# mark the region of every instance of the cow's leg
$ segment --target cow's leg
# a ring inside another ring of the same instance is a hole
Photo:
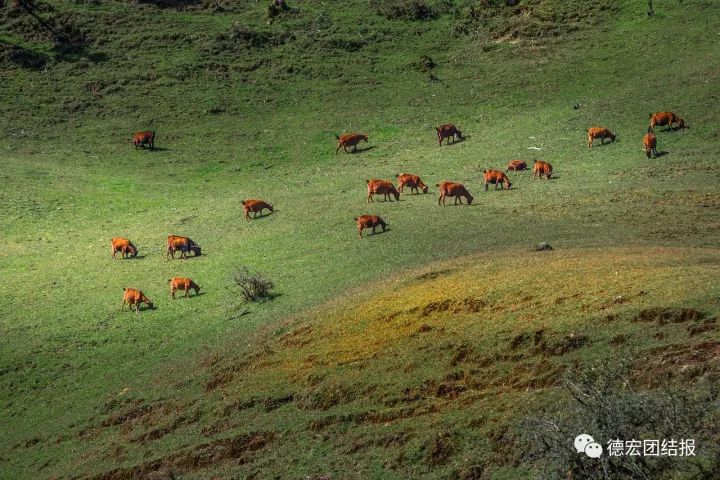
[[[358,227],[358,230],[359,238],[362,239],[362,227]]]
[[[116,259],[116,250],[113,249],[112,254],[112,258],[115,259]]]
[[[189,288],[185,290],[185,298],[188,298],[189,296]]]
[[[124,298],[123,301],[121,303],[120,307],[120,311],[122,311],[124,306],[126,302]]]
[[[376,226],[373,226],[372,229],[372,233],[373,235],[376,234]]]

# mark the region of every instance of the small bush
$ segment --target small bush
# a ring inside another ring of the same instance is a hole
[[[232,274],[233,281],[240,289],[242,295],[246,301],[251,302],[261,301],[271,296],[271,291],[275,286],[273,282],[260,273],[253,273],[246,267],[241,267]]]

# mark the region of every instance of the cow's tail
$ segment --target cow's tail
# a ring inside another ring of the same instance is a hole
[[[340,137],[337,135],[334,137],[338,140],[340,140]]]
[[[354,221],[357,221],[358,219],[358,217],[354,217]]]
[[[653,117],[653,113],[649,113],[649,117],[647,117],[651,119]]]

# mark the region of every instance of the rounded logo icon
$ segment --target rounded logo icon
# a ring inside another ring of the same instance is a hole
[[[588,457],[593,458],[600,458],[602,455],[603,449],[600,444],[593,441],[593,442],[589,443],[585,448],[585,452]]]
[[[593,443],[594,441],[593,437],[587,434],[580,434],[575,438],[574,443],[575,448],[577,453],[585,452],[585,448],[586,448],[588,444]]]

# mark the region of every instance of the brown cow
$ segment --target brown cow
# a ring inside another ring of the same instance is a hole
[[[648,128],[648,132],[646,134],[643,138],[643,142],[644,150],[646,154],[647,158],[651,158],[653,152],[657,158],[658,154],[656,149],[657,139],[652,130],[652,129]]]
[[[527,165],[525,161],[519,160],[511,160],[506,168],[506,172],[509,171],[522,171],[527,170]]]
[[[133,143],[136,149],[138,146],[142,146],[144,148],[146,144],[152,149],[154,149],[155,131],[142,131],[135,133],[133,139]]]
[[[445,201],[446,197],[454,197],[454,205],[457,205],[459,199],[461,206],[462,204],[462,197],[465,197],[468,205],[472,205],[473,197],[463,184],[445,181],[443,181],[436,185],[440,190],[440,196],[438,201],[438,205],[445,205]]]
[[[134,306],[136,314],[139,315],[140,309],[140,304],[143,303],[147,304],[148,308],[152,310],[153,308],[153,304],[151,300],[141,291],[137,289],[133,288],[124,288],[123,298],[120,309],[122,310],[125,304],[128,304],[131,312]]]
[[[367,186],[367,203],[373,202],[373,195],[383,194],[385,201],[392,200],[391,195],[395,197],[395,200],[399,200],[400,194],[392,183],[388,181],[375,179],[371,180],[366,180]]]
[[[344,134],[336,138],[338,141],[338,145],[336,151],[336,155],[341,147],[342,147],[346,153],[349,153],[346,147],[353,147],[353,152],[357,151],[357,144],[363,141],[368,142],[368,136],[364,134],[353,133],[349,134]]]
[[[542,161],[535,160],[533,168],[533,180],[536,178],[540,178],[545,177],[548,181],[552,174],[553,167],[550,163]]]
[[[679,129],[684,128],[685,124],[684,119],[680,117],[673,112],[658,112],[650,114],[650,123],[649,128],[653,130],[655,126],[668,126],[669,130],[673,131],[673,124],[677,123]]]
[[[609,138],[614,142],[617,136],[612,132],[606,128],[602,127],[593,127],[587,130],[588,134],[588,148],[592,147],[594,139],[599,138],[601,139],[601,144],[605,144],[604,143],[605,138]]]
[[[411,194],[418,193],[421,188],[424,194],[428,193],[428,188],[422,181],[418,175],[402,173],[395,176],[398,180],[398,190],[402,193],[405,186],[409,187],[411,190]]]
[[[273,206],[266,202],[262,200],[256,199],[248,199],[241,201],[243,208],[246,220],[250,222],[249,212],[253,212],[253,218],[256,218],[258,211],[262,215],[262,210],[267,209],[271,212],[275,212]]]
[[[456,135],[458,139],[462,139],[462,132],[458,129],[452,124],[444,124],[436,127],[437,137],[441,147],[443,139],[448,138],[446,144],[449,144],[451,137],[454,144]]]
[[[185,292],[184,296],[189,298],[189,290],[194,288],[196,296],[199,294],[201,287],[195,283],[192,279],[185,277],[174,277],[168,280],[170,288],[170,294],[172,299],[175,299],[175,294],[177,290],[182,290]]]
[[[354,218],[357,224],[359,237],[362,239],[362,230],[368,228],[372,228],[372,234],[376,234],[376,227],[380,226],[384,233],[389,225],[378,216],[374,215],[362,215]]]
[[[484,176],[484,188],[487,192],[490,184],[495,184],[495,189],[497,191],[498,185],[509,190],[512,185],[507,176],[504,172],[496,170],[483,170]]]
[[[129,258],[130,256],[135,257],[137,256],[138,252],[137,248],[132,244],[129,239],[121,237],[115,237],[111,239],[111,246],[112,258],[115,259],[117,252],[121,252],[121,258]]]
[[[169,255],[174,259],[174,254],[177,250],[181,252],[180,259],[187,259],[187,252],[192,251],[196,257],[201,255],[201,247],[188,237],[181,236],[169,235],[167,238],[167,246],[166,259]]]

